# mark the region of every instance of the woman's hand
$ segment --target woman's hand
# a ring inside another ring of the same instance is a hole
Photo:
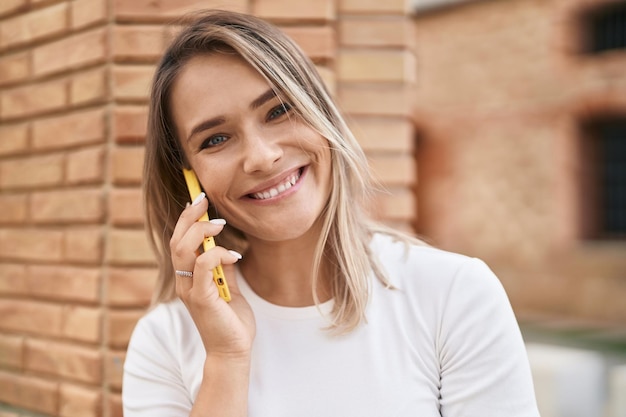
[[[194,202],[183,211],[175,227],[170,243],[173,265],[176,270],[193,271],[193,277],[176,276],[176,292],[188,309],[200,334],[208,357],[225,358],[245,358],[249,356],[255,333],[254,317],[250,307],[239,291],[235,277],[235,269],[233,265],[242,256],[233,251],[217,246],[197,256],[196,252],[206,236],[216,236],[223,228],[225,222],[220,219],[204,222],[196,221],[208,210],[208,201],[202,193]],[[213,281],[213,270],[218,264],[222,264],[231,295],[231,301],[227,302],[220,298],[217,287]]]

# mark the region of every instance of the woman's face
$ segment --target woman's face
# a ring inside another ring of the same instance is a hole
[[[208,54],[194,57],[185,65],[174,84],[171,99],[172,113],[181,145],[189,162],[196,173],[211,203],[228,223],[244,232],[248,237],[270,241],[279,241],[297,238],[307,232],[319,217],[329,198],[331,179],[331,155],[327,141],[290,110],[290,105],[277,97],[266,80],[243,60],[236,55]]]

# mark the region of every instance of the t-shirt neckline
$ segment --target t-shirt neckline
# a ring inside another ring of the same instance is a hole
[[[251,288],[238,267],[235,267],[237,283],[242,294],[247,300],[255,314],[261,313],[265,315],[284,320],[297,320],[318,319],[322,316],[328,316],[331,312],[335,301],[331,299],[318,305],[314,305],[301,307],[287,307],[271,303],[261,297]]]

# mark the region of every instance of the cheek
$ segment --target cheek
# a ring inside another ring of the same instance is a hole
[[[320,151],[318,158],[318,162],[320,166],[321,171],[325,180],[329,182],[332,181],[332,154],[330,150],[326,147]]]
[[[219,207],[222,206],[230,183],[227,180],[233,176],[225,175],[222,170],[205,170],[199,174],[203,188],[211,205]]]

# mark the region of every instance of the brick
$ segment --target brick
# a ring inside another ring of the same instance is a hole
[[[66,183],[72,185],[87,184],[102,183],[104,179],[104,167],[105,152],[104,145],[100,145],[95,147],[79,150],[67,153],[66,168]]]
[[[100,189],[70,189],[72,190],[50,191],[33,193],[31,200],[31,218],[38,223],[93,223],[103,221],[104,215],[104,206],[103,191]]]
[[[380,212],[380,216],[386,219],[398,221],[401,220],[413,220],[416,212],[416,207],[415,194],[411,189],[405,188],[400,188],[396,189],[391,189],[389,194],[385,193],[378,196],[378,201],[375,205]]]
[[[140,185],[143,175],[143,168],[144,148],[138,146],[136,147],[118,147],[113,150],[111,154],[111,167],[110,171],[114,185]]]
[[[102,364],[102,354],[95,348],[89,348],[66,343],[56,342],[50,340],[28,339],[25,345],[25,368],[29,371],[40,372],[50,374],[55,376],[64,377],[87,383],[96,384],[100,381],[102,374],[101,370]]]
[[[342,108],[346,113],[359,115],[390,116],[409,116],[410,112],[410,95],[408,90],[404,86],[390,85],[352,85],[338,87],[338,98]]]
[[[28,149],[29,135],[29,124],[13,124],[11,125],[6,125],[0,126],[0,155],[7,155],[24,151]]]
[[[399,14],[403,15],[408,13],[410,11],[412,0],[390,0],[386,1],[372,0],[339,0],[338,3],[340,13],[345,14]]]
[[[81,29],[93,25],[106,22],[107,16],[107,0],[75,0],[71,3],[70,20],[72,29]]]
[[[107,242],[107,253],[106,258],[109,263],[116,265],[150,265],[154,263],[155,258],[144,230],[111,229],[109,233],[109,238]]]
[[[60,261],[62,257],[62,247],[61,247],[63,232],[56,230],[42,230],[41,228],[36,230],[21,228],[19,229],[0,229],[0,258],[5,258],[28,261]]]
[[[134,25],[130,26],[115,26],[113,33],[112,47],[114,60],[127,62],[134,61],[155,61],[160,58],[165,48],[166,35],[162,26],[148,25]]]
[[[88,388],[67,383],[61,383],[59,390],[59,417],[98,417],[102,415],[102,394],[100,389]]]
[[[26,266],[22,264],[0,263],[0,295],[24,295],[28,294],[28,289],[26,277]]]
[[[105,29],[98,29],[87,32],[78,34],[38,47],[33,50],[33,73],[37,76],[45,75],[75,69],[105,61],[107,52],[106,33]]]
[[[264,19],[273,19],[324,20],[334,20],[336,16],[335,13],[335,4],[333,0],[324,0],[301,2],[278,0],[258,0],[253,2],[252,13]]]
[[[0,59],[0,86],[25,80],[30,76],[30,56],[28,52],[20,52],[10,55],[6,55]]]
[[[113,89],[115,98],[121,100],[145,101],[149,98],[150,86],[154,72],[154,66],[149,66],[125,65],[123,66],[116,66],[113,71]]]
[[[122,349],[126,347],[137,321],[145,314],[145,310],[130,310],[126,311],[110,310],[106,323],[107,338],[110,347]]]
[[[364,150],[368,151],[399,152],[413,152],[415,139],[412,124],[408,118],[400,117],[354,117],[349,120],[350,128]]]
[[[105,360],[105,369],[107,385],[111,388],[116,390],[121,391],[122,387],[123,371],[123,366],[125,358],[125,351],[121,350],[116,351],[108,351]]]
[[[121,143],[135,142],[139,141],[141,142],[145,141],[148,118],[146,106],[125,106],[116,106],[113,117],[114,117],[113,132],[116,142]]]
[[[316,66],[316,69],[320,76],[324,84],[331,95],[331,96],[335,97],[337,88],[336,84],[336,76],[335,71],[325,66]]]
[[[338,76],[341,81],[350,82],[363,82],[367,81],[374,82],[414,82],[415,72],[415,59],[411,52],[404,50],[373,50],[345,50],[338,56]]]
[[[149,306],[156,283],[158,271],[152,268],[110,268],[107,279],[105,302],[107,305],[117,307],[130,307]]]
[[[2,217],[0,219],[0,223],[15,224],[24,223],[27,219],[28,205],[27,195],[21,194],[0,194],[0,213],[2,213]]]
[[[12,47],[20,44],[32,42],[43,38],[57,35],[62,33],[67,30],[67,11],[68,7],[67,3],[62,3],[24,14],[19,15],[13,18],[5,20],[0,27],[0,48]]]
[[[62,79],[52,81],[18,87],[9,90],[5,90],[0,97],[0,104],[3,120],[19,117],[25,117],[64,108],[68,101],[67,86],[67,80]]]
[[[320,59],[333,59],[336,53],[335,36],[335,30],[330,26],[306,27],[284,27],[280,29],[295,41],[310,58],[315,60]]]
[[[0,299],[0,316],[2,319],[0,322],[0,328],[4,331],[11,331],[35,334],[41,336],[58,336],[61,334],[62,316],[62,306],[50,303],[35,301],[22,300]]]
[[[108,211],[112,224],[117,226],[124,225],[130,225],[139,226],[143,225],[143,202],[141,189],[137,188],[127,189],[116,189],[111,190],[108,202]]]
[[[82,72],[74,75],[70,81],[70,92],[69,94],[70,104],[75,105],[93,103],[102,101],[107,98],[107,72],[106,68],[96,68],[98,69]]]
[[[102,227],[86,226],[75,228],[66,228],[64,231],[62,246],[63,260],[84,264],[100,264],[103,256],[103,231]]]
[[[26,158],[22,158],[0,162],[0,188],[5,189],[28,187],[35,187],[57,185],[61,183],[63,179],[63,169],[64,161],[62,155],[47,155],[45,156],[33,156]]]
[[[0,334],[0,367],[5,368],[14,368],[20,370],[23,365],[23,352],[24,340],[23,336],[7,335]]]
[[[43,119],[36,120],[33,124],[33,147],[36,149],[54,149],[103,142],[105,135],[105,109],[90,110],[70,113],[65,115]]]
[[[121,0],[115,0],[113,3],[113,10],[114,16],[117,21],[132,21],[133,23],[137,21],[148,20],[152,21],[157,20],[166,22],[170,22],[172,18],[181,16],[195,10],[216,8],[242,12],[247,12],[247,0],[230,0],[226,2],[222,0],[163,0],[156,2],[152,0],[137,0],[133,1]]]
[[[44,298],[54,300],[60,300],[75,301],[87,303],[97,303],[99,300],[99,292],[101,281],[101,270],[97,268],[75,267],[59,265],[29,265],[26,269],[26,281],[29,295],[34,298]]]
[[[0,370],[0,388],[0,401],[18,407],[22,407],[26,409],[51,415],[56,415],[58,404],[58,382],[45,380],[37,377],[20,375]]]
[[[369,157],[370,165],[376,177],[383,185],[388,186],[392,185],[411,186],[414,182],[416,169],[415,164],[415,159],[412,155],[404,154],[375,154]]]
[[[102,338],[102,312],[100,308],[94,307],[87,307],[71,305],[65,305],[63,312],[62,336],[65,338],[82,342],[95,344],[100,342]]]
[[[108,395],[108,401],[107,405],[108,409],[108,417],[123,417],[122,394],[112,393]]]
[[[0,16],[4,16],[11,13],[18,11],[21,9],[26,9],[28,0],[3,0],[0,4]]]
[[[403,16],[401,17],[376,17],[344,18],[339,21],[339,40],[341,45],[350,46],[402,47],[410,46],[413,35],[411,30],[412,21]]]

